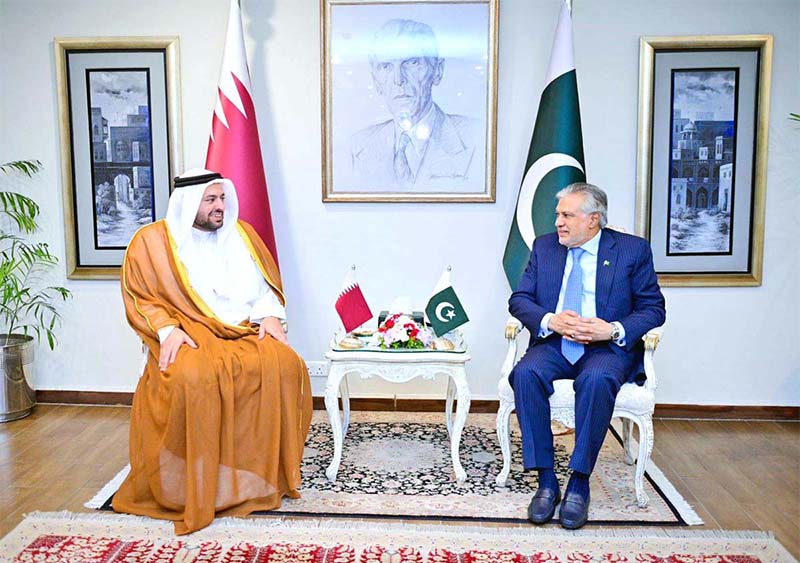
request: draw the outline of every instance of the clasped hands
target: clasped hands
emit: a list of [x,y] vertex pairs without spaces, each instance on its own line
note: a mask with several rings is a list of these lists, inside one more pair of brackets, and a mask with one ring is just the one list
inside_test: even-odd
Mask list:
[[554,315],[550,319],[548,325],[549,329],[560,334],[567,340],[583,344],[601,341],[607,341],[611,339],[611,335],[613,328],[612,324],[602,319],[595,317],[582,317],[573,311],[564,311]]
[[[160,346],[159,367],[162,372],[175,361],[178,352],[181,346],[185,344],[194,349],[199,348],[194,340],[179,327],[175,327]],[[267,334],[276,340],[284,344],[288,345],[288,341],[282,325],[279,319],[275,317],[265,317],[260,323],[259,328],[258,339],[262,340]]]

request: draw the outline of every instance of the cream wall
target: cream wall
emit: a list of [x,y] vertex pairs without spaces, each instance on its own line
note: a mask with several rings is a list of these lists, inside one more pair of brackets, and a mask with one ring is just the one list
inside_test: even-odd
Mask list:
[[[502,334],[508,290],[500,262],[521,176],[560,4],[558,0],[501,0],[498,106],[497,204],[321,204],[320,195],[319,3],[315,0],[242,0],[254,90],[281,262],[289,301],[292,343],[308,361],[320,360],[336,320],[332,304],[347,266],[357,262],[362,285],[374,309],[385,307],[400,290],[422,305],[446,262],[453,265],[455,285],[473,321],[465,329],[474,356],[468,371],[476,398],[493,398],[504,349]],[[575,55],[581,99],[587,167],[590,180],[609,190],[612,222],[633,231],[634,217],[637,111],[638,43],[639,35],[772,33],[775,37],[763,286],[756,288],[667,288],[668,328],[656,360],[660,377],[659,402],[697,404],[800,405],[800,340],[795,329],[800,312],[797,295],[800,191],[800,127],[785,118],[790,111],[800,112],[800,2],[795,0],[711,1],[644,1],[574,0]],[[61,257],[64,247],[53,36],[180,35],[184,156],[186,168],[203,165],[224,39],[227,4],[226,0],[158,1],[0,0],[0,125],[0,160],[40,158],[47,169],[28,189],[42,205],[43,237]],[[139,344],[125,322],[117,282],[66,280],[63,267],[50,277],[70,288],[76,297],[62,309],[65,320],[56,352],[40,347],[36,384],[43,389],[129,391],[135,387],[140,361]],[[386,384],[372,392],[382,395],[423,396],[442,392],[442,385],[395,387]],[[424,231],[426,241],[412,254],[395,233],[410,226]],[[370,393],[356,384],[355,394]]]

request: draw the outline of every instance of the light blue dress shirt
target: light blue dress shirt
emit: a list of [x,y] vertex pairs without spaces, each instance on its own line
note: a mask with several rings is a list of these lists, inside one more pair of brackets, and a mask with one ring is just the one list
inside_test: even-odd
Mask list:
[[[583,290],[581,302],[581,316],[585,318],[596,317],[596,283],[597,261],[600,239],[602,232],[602,228],[595,236],[579,247],[585,250],[579,261],[582,271],[582,278]],[[548,328],[550,320],[555,314],[562,312],[567,282],[573,265],[573,253],[568,252],[558,300],[555,313],[545,313],[540,325],[539,338],[545,338],[554,332]],[[616,321],[611,323],[619,327],[621,336],[613,342],[621,346],[625,346],[625,332],[622,324]]]

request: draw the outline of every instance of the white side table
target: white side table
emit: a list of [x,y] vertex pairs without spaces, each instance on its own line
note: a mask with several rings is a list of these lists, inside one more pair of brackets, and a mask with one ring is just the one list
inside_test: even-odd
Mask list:
[[[459,484],[466,481],[466,475],[459,458],[460,440],[469,410],[471,396],[466,376],[465,364],[470,358],[467,352],[403,351],[384,351],[372,349],[348,351],[330,349],[325,356],[331,363],[327,379],[325,394],[325,403],[332,429],[334,441],[334,457],[325,474],[330,481],[335,481],[342,456],[343,443],[349,424],[350,409],[347,375],[358,374],[363,380],[378,377],[390,382],[405,383],[419,377],[431,381],[439,374],[448,376],[448,383],[445,412],[445,419],[451,442],[451,456],[456,479]],[[453,402],[457,398],[455,421],[452,416]],[[339,411],[338,397],[341,392],[343,414]]]

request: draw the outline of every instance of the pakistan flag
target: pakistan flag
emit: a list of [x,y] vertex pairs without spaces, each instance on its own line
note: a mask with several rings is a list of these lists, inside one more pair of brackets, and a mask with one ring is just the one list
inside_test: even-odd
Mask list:
[[555,230],[555,194],[561,189],[574,182],[585,181],[585,169],[576,74],[573,56],[571,13],[565,2],[562,7],[556,31],[545,87],[542,93],[523,178],[503,258],[503,266],[512,291],[516,289],[529,260],[534,238]]
[[464,309],[459,300],[452,286],[450,286],[432,296],[427,305],[425,311],[428,317],[434,332],[438,337],[464,324],[469,320]]
[[450,267],[443,274],[436,285],[425,309],[425,314],[436,336],[439,337],[470,321],[452,286],[450,278]]

